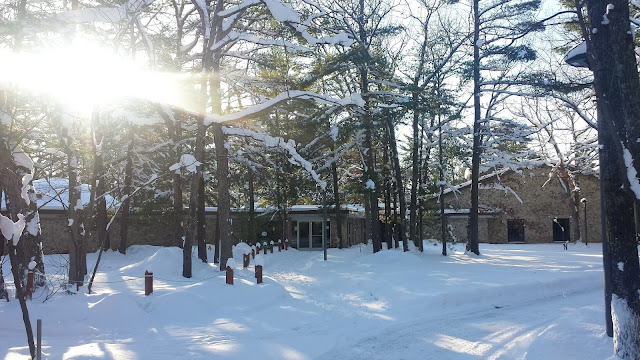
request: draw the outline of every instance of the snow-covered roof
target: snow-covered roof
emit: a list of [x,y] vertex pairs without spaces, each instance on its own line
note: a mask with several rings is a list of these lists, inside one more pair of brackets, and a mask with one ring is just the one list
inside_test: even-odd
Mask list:
[[[311,204],[307,205],[293,205],[289,207],[289,212],[322,211],[322,205],[314,205]],[[364,212],[365,210],[362,205],[354,204],[349,204],[345,205],[341,205],[341,209],[351,212]],[[261,208],[257,207],[253,210],[258,213],[262,213],[266,212],[277,211],[277,208],[269,206],[265,208]],[[204,212],[215,213],[218,211],[218,207],[206,207]],[[231,211],[234,212],[245,212],[249,209],[244,207],[242,208],[232,208]],[[335,207],[331,204],[329,207],[331,209]]]
[[[47,179],[42,179],[34,180],[33,184],[36,192],[38,208],[44,210],[64,210],[68,208],[69,202],[68,179],[64,178],[51,178]],[[86,206],[90,200],[90,189],[88,184],[81,184],[81,201],[83,206]],[[111,195],[105,195],[107,207],[111,207],[117,204],[117,201]],[[4,198],[2,198],[0,208],[5,210],[6,206]]]
[[[463,215],[467,216],[470,212],[470,209],[466,208],[462,209],[446,209],[444,210],[444,214],[450,216],[459,215]],[[495,214],[500,213],[500,209],[489,208],[479,207],[478,210],[479,215],[491,215]],[[436,212],[439,213],[439,211]]]

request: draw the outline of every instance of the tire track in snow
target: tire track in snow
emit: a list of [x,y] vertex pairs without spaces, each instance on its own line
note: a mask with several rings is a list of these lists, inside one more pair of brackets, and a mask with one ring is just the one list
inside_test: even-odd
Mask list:
[[[393,359],[487,359],[491,360],[504,359],[601,359],[607,357],[611,354],[599,354],[591,352],[590,357],[576,354],[560,354],[558,347],[546,346],[539,346],[533,342],[540,341],[551,344],[556,340],[553,331],[562,333],[563,323],[574,321],[571,317],[573,310],[587,306],[598,306],[602,309],[602,289],[598,286],[572,293],[534,299],[520,304],[488,309],[485,303],[446,315],[424,316],[416,320],[386,327],[353,343],[336,347],[317,357],[318,360],[344,359],[358,360]],[[557,341],[579,341],[582,347],[588,347],[588,339],[567,339],[563,337]],[[604,324],[604,316],[598,319]]]

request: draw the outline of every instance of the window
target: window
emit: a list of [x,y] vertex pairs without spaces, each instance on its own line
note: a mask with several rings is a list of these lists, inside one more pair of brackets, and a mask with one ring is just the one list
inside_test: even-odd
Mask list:
[[507,220],[508,234],[508,242],[525,242],[524,231],[524,219],[513,219],[511,220]]
[[553,218],[553,241],[563,242],[570,241],[570,218]]
[[[297,249],[323,249],[322,221],[303,220],[296,222],[297,226],[297,234],[294,226],[294,237],[297,241]],[[330,246],[330,234],[331,228],[330,226],[331,222],[327,220],[327,246]]]

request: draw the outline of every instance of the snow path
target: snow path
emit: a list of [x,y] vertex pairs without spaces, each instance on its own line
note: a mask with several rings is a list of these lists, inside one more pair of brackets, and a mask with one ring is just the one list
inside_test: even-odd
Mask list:
[[[329,249],[327,262],[323,261],[322,252],[292,250],[263,255],[264,285],[255,285],[252,265],[247,269],[236,268],[234,286],[226,285],[216,266],[194,260],[192,280],[181,277],[182,249],[133,245],[126,256],[112,251],[104,253],[92,294],[86,294],[86,289],[75,295],[58,294],[43,304],[43,293],[36,292],[29,306],[32,322],[39,317],[44,321],[44,359],[151,359],[354,359],[605,359],[612,353],[612,341],[604,335],[601,250],[599,245],[572,245],[565,252],[560,244],[526,245],[482,245],[483,254],[478,257],[463,253],[464,244],[453,245],[448,256],[443,258],[438,245],[426,244],[425,252],[388,250],[373,254],[371,246],[356,246],[343,250]],[[26,359],[28,354],[18,302],[0,302],[0,360]],[[62,255],[44,257],[50,277],[66,261]],[[144,297],[144,270],[154,271],[154,294]],[[9,266],[7,260],[2,266],[9,290],[13,292]],[[88,254],[87,264],[93,264],[97,254]]]
[[[474,311],[430,317],[388,327],[346,346],[337,347],[317,357],[318,360],[345,359],[359,360],[388,359],[410,359],[418,357],[423,360],[458,359],[571,359],[575,358],[601,360],[611,356],[610,340],[596,330],[593,335],[600,341],[586,340],[575,334],[558,332],[558,328],[565,322],[578,321],[592,330],[601,328],[600,321],[604,319],[604,313],[600,304],[593,301],[602,297],[600,288],[568,295],[561,295],[541,300],[537,299],[521,305],[487,309],[482,306]],[[585,349],[579,357],[573,350],[577,346]],[[533,346],[536,341],[543,346]]]

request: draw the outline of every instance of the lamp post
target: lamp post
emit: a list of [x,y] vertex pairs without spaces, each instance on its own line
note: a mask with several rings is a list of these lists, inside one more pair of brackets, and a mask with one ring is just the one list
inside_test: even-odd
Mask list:
[[322,194],[323,198],[323,212],[322,231],[323,249],[324,261],[327,261],[327,209],[326,192],[326,187],[325,187]]
[[584,210],[584,229],[585,245],[588,245],[588,235],[587,228],[588,230],[587,223],[587,199],[585,198],[583,198],[579,201],[583,204]]

